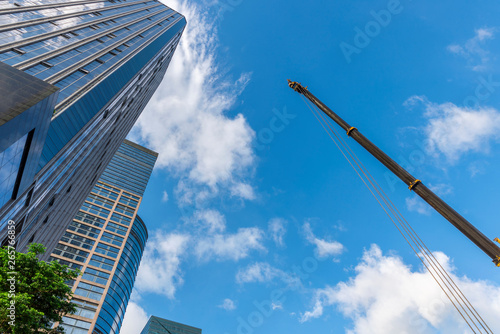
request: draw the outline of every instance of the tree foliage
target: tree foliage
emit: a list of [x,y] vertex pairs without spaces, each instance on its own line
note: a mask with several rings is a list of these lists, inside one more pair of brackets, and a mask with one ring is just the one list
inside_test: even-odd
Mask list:
[[[51,328],[53,323],[61,321],[64,314],[71,314],[75,312],[75,306],[69,300],[71,296],[71,288],[64,283],[74,279],[79,275],[78,271],[70,270],[56,261],[49,262],[39,261],[37,256],[44,253],[46,249],[42,244],[31,244],[27,253],[16,252],[11,246],[0,249],[0,333],[22,334],[27,333],[64,333],[64,329],[60,326],[54,329]],[[11,291],[15,286],[15,295]],[[15,311],[11,305],[15,305]]]

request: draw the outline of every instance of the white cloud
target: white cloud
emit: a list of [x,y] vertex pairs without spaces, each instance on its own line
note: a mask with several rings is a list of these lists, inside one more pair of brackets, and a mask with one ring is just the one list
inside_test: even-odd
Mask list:
[[251,228],[239,228],[235,234],[213,234],[197,240],[194,251],[198,258],[198,259],[208,261],[209,259],[226,260],[228,259],[236,261],[248,256],[251,251],[255,250],[266,251],[265,247],[262,245],[263,235],[263,231],[258,228],[255,227]]
[[135,286],[139,293],[148,292],[152,292],[163,295],[173,299],[177,288],[183,284],[183,280],[180,269],[181,258],[186,252],[188,242],[190,238],[188,235],[172,233],[168,234],[161,231],[156,231],[150,237],[144,252],[136,280]]
[[295,286],[300,286],[300,278],[295,275],[274,267],[266,262],[258,262],[239,270],[236,275],[236,281],[241,284],[246,283],[266,283],[274,281],[276,279],[280,280],[288,285]]
[[131,300],[128,304],[120,332],[120,334],[135,334],[140,333],[146,324],[149,318],[146,313],[139,305],[132,301]]
[[231,196],[235,196],[240,197],[244,199],[251,200],[255,199],[256,197],[253,187],[248,184],[247,184],[240,182],[231,186],[230,193],[231,191]]
[[286,219],[280,218],[274,218],[269,221],[268,229],[270,233],[272,238],[277,246],[282,247],[284,246],[284,242],[283,239],[286,233],[286,229],[285,226],[287,223]]
[[162,201],[163,202],[167,202],[169,198],[167,191],[163,191],[162,198],[161,202]]
[[226,298],[221,305],[217,306],[224,309],[227,311],[231,311],[236,309],[236,306],[233,300]]
[[219,211],[211,209],[207,209],[203,210],[197,210],[194,215],[194,218],[197,223],[200,224],[203,230],[208,230],[209,233],[219,232],[223,232],[226,228],[226,224],[225,217]]
[[405,199],[406,205],[408,210],[411,211],[417,212],[424,215],[430,215],[432,211],[430,206],[418,196],[414,194],[412,197],[408,197]]
[[405,102],[406,106],[414,105],[416,101],[424,103],[425,109],[425,116],[428,120],[425,130],[427,141],[427,148],[430,153],[435,155],[440,153],[446,156],[450,162],[454,162],[459,159],[461,155],[470,152],[488,152],[490,142],[496,140],[500,139],[500,112],[494,108],[488,107],[479,107],[475,109],[464,107],[459,107],[452,103],[435,104],[429,101],[424,97],[413,96]]
[[184,183],[178,190],[188,191],[191,195],[214,196],[221,190],[230,192],[232,196],[237,196],[247,199],[254,199],[253,191],[244,179],[254,162],[254,154],[251,144],[255,135],[242,113],[230,117],[226,112],[236,104],[237,99],[249,81],[250,75],[245,73],[235,80],[228,79],[227,70],[219,67],[216,57],[218,44],[215,24],[212,18],[195,5],[186,1],[172,0],[168,4],[185,15],[187,19],[187,25],[164,79],[130,134],[133,139],[143,143],[160,154],[155,167],[164,168]]
[[[468,327],[453,306],[443,294],[429,273],[425,271],[413,271],[396,256],[384,256],[378,246],[373,245],[370,249],[364,253],[362,260],[355,268],[356,275],[345,282],[341,282],[333,287],[329,286],[315,291],[312,309],[302,314],[301,318],[302,322],[321,317],[329,306],[334,306],[346,317],[352,320],[353,326],[347,333],[354,334],[403,333],[410,334],[439,332],[444,334],[461,333],[468,333]],[[454,273],[448,257],[441,253],[435,253],[442,265],[447,269],[451,276],[486,322],[492,328],[500,328],[500,287],[484,281],[473,281],[465,277],[457,277]]]
[[344,246],[340,243],[336,241],[325,241],[327,240],[317,238],[312,231],[311,227],[309,223],[304,223],[303,227],[307,241],[312,244],[316,246],[315,252],[318,257],[322,258],[330,256],[336,256],[341,254],[344,250]]
[[495,28],[483,28],[475,30],[475,36],[467,41],[462,45],[454,44],[448,46],[447,49],[452,53],[462,56],[468,60],[472,67],[473,71],[482,71],[486,69],[490,59],[489,58],[490,53],[484,48],[484,43],[488,40],[494,39],[494,37],[496,30]]

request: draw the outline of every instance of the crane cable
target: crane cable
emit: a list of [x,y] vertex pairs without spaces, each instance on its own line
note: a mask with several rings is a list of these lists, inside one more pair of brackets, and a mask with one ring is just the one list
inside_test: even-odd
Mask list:
[[[331,125],[327,123],[328,127],[335,133],[337,138],[356,164],[379,195],[390,210],[392,214],[396,217],[400,224],[408,234],[412,240],[423,254],[424,258],[430,263],[433,264],[433,269],[436,270],[439,277],[450,291],[452,290],[465,305],[474,318],[477,320],[484,329],[488,328],[491,333],[491,331],[485,322],[447,272],[442,266],[415,231],[410,224],[401,213],[380,186],[341,136],[338,136],[338,134]],[[321,113],[318,114],[324,119],[329,120]],[[465,311],[461,303],[460,303],[461,308]],[[470,318],[469,314],[467,313],[468,317]]]
[[337,132],[329,121],[318,108],[301,94],[300,95],[315,117],[320,123],[324,129],[371,193],[399,231],[436,282],[473,332],[476,333],[473,326],[481,333],[483,332],[480,327],[487,333],[493,333],[457,285],[404,217],[359,159],[346,142]]

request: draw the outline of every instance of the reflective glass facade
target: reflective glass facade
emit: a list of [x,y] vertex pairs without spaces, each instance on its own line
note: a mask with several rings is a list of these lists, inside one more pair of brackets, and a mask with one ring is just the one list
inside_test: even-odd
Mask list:
[[48,130],[52,113],[56,102],[58,91],[57,87],[46,83],[0,62],[0,95],[2,99],[0,106],[0,208],[23,192],[33,183]]
[[11,199],[15,182],[18,174],[25,145],[26,144],[27,134],[26,134],[17,140],[4,151],[0,153],[0,206],[3,206],[7,201]]
[[201,334],[202,330],[201,329],[186,325],[175,322],[154,316],[151,316],[148,322],[140,334]]
[[[82,274],[73,284],[73,301],[77,306],[76,314],[66,316],[62,324],[67,333],[81,334],[86,333],[95,333],[118,334],[120,329],[148,236],[146,225],[137,214],[143,194],[157,158],[157,153],[126,140],[115,155],[103,175],[95,185],[62,237],[52,251],[50,260],[57,260],[71,267],[80,269]],[[140,177],[111,180],[104,180],[104,175],[118,175],[122,173],[132,174],[136,172],[135,164],[144,165],[140,170]],[[144,186],[137,190],[136,183]]]
[[[0,61],[10,65],[54,85],[60,89],[53,121],[49,129],[48,142],[43,151],[43,157],[40,163],[40,169],[79,132],[81,128],[156,54],[161,46],[166,44],[183,29],[185,22],[183,16],[155,0],[145,1],[105,1],[86,4],[61,6],[54,8],[20,11],[24,7],[37,3],[45,5],[51,1],[18,1],[19,7],[13,4],[13,8],[5,8],[2,16],[0,10],[0,29],[13,27],[0,33]],[[91,98],[88,98],[91,90],[100,92]]]
[[[6,230],[3,226],[9,219],[22,223],[17,239],[21,250],[31,241],[43,243],[50,249],[54,248],[93,186],[102,174],[163,78],[186,24],[184,17],[156,0],[114,0],[100,1],[16,0],[16,2],[0,2],[0,62],[51,85],[59,89],[53,109],[45,143],[36,170],[35,183],[8,206],[0,207],[0,241],[5,239]],[[139,191],[145,187],[139,182],[130,186],[130,191]],[[127,223],[126,215],[117,223]],[[102,209],[99,214],[105,215],[109,209]],[[121,213],[116,212],[114,217],[120,217]]]

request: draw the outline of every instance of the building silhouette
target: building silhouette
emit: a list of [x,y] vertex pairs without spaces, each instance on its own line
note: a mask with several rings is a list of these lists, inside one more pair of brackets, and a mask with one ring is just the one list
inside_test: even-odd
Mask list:
[[140,334],[199,334],[203,333],[201,329],[186,325],[175,322],[154,316],[151,316],[148,322],[143,329]]
[[82,275],[70,283],[74,294],[71,301],[76,304],[77,312],[73,315],[64,316],[62,325],[68,334],[96,333],[115,334],[119,333],[148,235],[146,225],[137,214],[146,187],[158,155],[154,152],[129,141],[125,140],[98,181],[74,218],[50,254],[50,260],[56,260],[74,269],[79,269]]
[[[16,222],[18,250],[22,250],[31,242],[41,242],[50,249],[54,248],[82,203],[111,160],[161,81],[170,62],[186,23],[184,16],[155,0],[91,0],[62,2],[57,0],[17,0],[0,5],[0,71],[18,71],[30,76],[34,82],[42,81],[53,90],[51,104],[43,104],[50,120],[47,130],[41,125],[30,125],[19,138],[6,140],[6,132],[0,131],[0,154],[6,151],[16,153],[13,163],[19,167],[9,169],[5,188],[0,185],[3,198],[0,209],[0,242],[6,241],[6,225],[10,219]],[[9,119],[8,112],[1,112],[0,129],[17,127],[15,119],[30,112],[34,99],[9,114],[19,116]],[[40,128],[36,143],[41,148],[31,154],[23,135]],[[5,89],[16,85],[7,74],[6,80],[0,79],[0,92],[10,95]],[[21,88],[28,87],[28,80],[17,83]],[[6,173],[7,167],[0,169],[0,176]],[[21,169],[22,160],[27,168]],[[25,154],[31,159],[22,159]],[[22,154],[19,148],[24,144]]]

